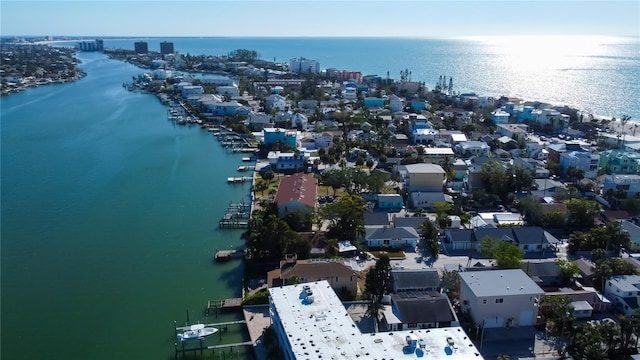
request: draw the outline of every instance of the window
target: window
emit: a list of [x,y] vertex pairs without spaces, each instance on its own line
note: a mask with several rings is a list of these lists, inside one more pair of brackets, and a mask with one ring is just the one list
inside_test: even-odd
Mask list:
[[487,300],[485,299],[483,299],[483,304],[486,304],[487,302]]
[[503,298],[499,298],[495,299],[495,302],[498,303],[503,303]]
[[408,328],[413,328],[417,327],[417,323],[408,323],[408,327],[407,325]]

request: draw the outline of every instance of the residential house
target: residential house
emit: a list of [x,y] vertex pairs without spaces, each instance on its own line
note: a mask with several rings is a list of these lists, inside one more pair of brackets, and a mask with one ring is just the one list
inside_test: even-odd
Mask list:
[[391,294],[391,312],[385,311],[384,316],[387,326],[387,330],[394,331],[417,329],[442,328],[446,327],[459,326],[459,322],[447,295],[434,291],[416,291]]
[[313,282],[326,280],[334,291],[339,294],[355,296],[357,293],[357,283],[358,277],[351,267],[340,262],[330,261],[321,261],[297,260],[297,256],[290,256],[281,261],[278,268],[267,273],[267,285],[269,288],[287,285],[287,280],[294,278],[298,281],[307,282]]
[[267,159],[272,170],[278,173],[292,174],[299,172],[304,171],[307,158],[304,156],[308,154],[288,152],[273,151],[268,153]]
[[270,114],[263,113],[250,112],[246,120],[246,122],[252,131],[261,131],[265,128],[268,128],[272,126],[272,118]]
[[369,108],[379,108],[384,107],[384,103],[385,99],[384,98],[370,97],[365,97],[364,100],[364,107]]
[[292,116],[291,122],[293,127],[298,129],[305,130],[308,128],[308,117],[300,113],[294,113]]
[[453,204],[453,198],[449,195],[442,192],[426,192],[416,191],[409,193],[410,197],[411,205],[415,208],[420,208],[428,210],[432,209],[434,203],[439,202],[445,202]]
[[[542,161],[548,158],[549,151],[544,148],[543,145],[537,142],[527,142],[524,150],[527,157],[538,160]],[[558,160],[559,162],[559,155]]]
[[462,311],[470,315],[476,326],[487,328],[523,326],[532,326],[536,323],[538,312],[538,305],[544,292],[526,273],[519,269],[503,269],[501,270],[473,271],[459,273],[460,281],[460,301]]
[[318,188],[318,180],[312,176],[304,174],[295,174],[281,178],[275,197],[275,201],[278,206],[280,216],[283,217],[288,214],[298,212],[309,213],[315,208]]
[[640,153],[617,150],[608,150],[601,153],[600,154],[599,168],[609,174],[627,174],[640,175]]
[[280,128],[263,128],[264,139],[264,143],[268,145],[269,144],[273,144],[279,141],[283,142],[283,143],[295,148],[298,146],[297,131],[293,130],[288,130]]
[[513,139],[522,140],[526,139],[528,132],[528,126],[525,124],[508,124],[498,124],[496,127],[496,132],[502,136],[506,136]]
[[300,100],[298,103],[298,107],[302,110],[308,113],[312,112],[318,107],[319,103],[317,100]]
[[594,179],[597,175],[599,156],[590,152],[584,151],[569,151],[561,154],[559,163],[562,170],[565,174],[570,166],[584,171],[584,177],[590,179]]
[[490,152],[490,146],[486,143],[482,141],[468,141],[457,144],[454,148],[455,152],[460,155],[464,157],[469,157],[473,156],[480,157],[488,156]]
[[239,96],[239,90],[238,85],[234,84],[232,85],[224,86],[220,86],[216,87],[216,93],[220,94],[221,95],[225,95],[231,97]]
[[367,228],[365,239],[368,247],[374,247],[404,248],[405,247],[414,248],[417,246],[420,236],[414,228],[408,227],[384,227],[380,228]]
[[582,258],[577,259],[573,262],[578,266],[579,271],[577,275],[578,275],[579,282],[583,285],[593,285],[593,277],[595,273],[595,265],[589,260]]
[[400,166],[398,170],[403,177],[405,188],[410,192],[441,192],[446,178],[445,172],[441,166],[433,164],[419,163],[420,164],[415,164]]
[[276,94],[273,94],[266,97],[265,98],[265,103],[267,110],[276,109],[280,111],[284,111],[287,107],[287,103],[286,98],[280,95]]
[[427,101],[420,99],[415,99],[410,101],[410,106],[411,110],[416,111],[421,111],[428,110],[430,109],[430,105]]
[[392,94],[389,98],[389,109],[393,112],[403,111],[402,110],[404,106],[404,99],[398,96],[399,95]]
[[621,229],[629,234],[631,245],[635,248],[636,248],[640,247],[640,227],[634,223],[627,220],[621,220],[620,223]]
[[528,170],[533,174],[535,179],[545,179],[549,178],[550,174],[549,170],[545,166],[543,162],[535,159],[527,158],[517,158],[513,160],[513,165],[515,166],[519,165]]
[[378,208],[383,209],[403,209],[404,205],[402,197],[400,194],[377,194],[377,204]]
[[[583,287],[575,289],[566,287],[560,288],[556,291],[546,291],[545,296],[553,297],[560,296],[569,298],[573,301],[569,305],[572,309],[572,316],[576,318],[588,318],[592,316],[594,312],[609,312],[613,311],[613,305],[607,298],[592,287],[583,286]],[[540,313],[545,314],[550,309],[546,304],[540,304]]]
[[554,261],[550,261],[546,260],[544,261],[527,261],[523,263],[523,270],[541,287],[559,287],[566,284],[562,284],[561,267]]
[[604,177],[604,182],[602,191],[605,193],[610,190],[624,192],[628,198],[640,196],[640,175],[608,175]]
[[333,144],[333,136],[331,133],[327,132],[323,132],[321,133],[313,133],[313,138],[316,144],[317,149],[318,148],[328,148],[332,146]]
[[445,245],[449,252],[475,250],[480,252],[481,242],[488,237],[509,242],[516,245],[526,254],[541,254],[550,251],[551,244],[560,243],[555,237],[540,227],[502,227],[485,226],[472,229],[447,229],[445,232]]
[[414,270],[402,269],[401,270],[395,269],[391,271],[391,282],[393,293],[424,291],[440,291],[440,282],[441,282],[438,271],[435,269],[418,269]]
[[244,115],[249,115],[249,110],[236,101],[231,101],[229,102],[207,102],[206,106],[209,113],[214,116],[223,116]]
[[509,121],[510,114],[500,109],[497,109],[490,114],[490,117],[494,124],[507,124]]
[[634,311],[640,307],[640,275],[621,275],[611,277],[606,280],[605,283],[604,293],[614,305],[619,310],[628,316],[633,315]]

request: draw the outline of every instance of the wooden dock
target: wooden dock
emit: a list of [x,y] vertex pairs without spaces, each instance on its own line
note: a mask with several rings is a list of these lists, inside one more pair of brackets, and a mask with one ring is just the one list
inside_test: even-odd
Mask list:
[[228,177],[227,182],[230,183],[244,183],[244,182],[252,180],[252,177]]
[[217,262],[222,262],[236,258],[240,258],[244,255],[244,251],[240,249],[235,249],[233,250],[224,250],[216,251],[214,259]]
[[[208,300],[207,313],[212,309],[217,310],[223,310],[223,311],[240,309],[242,306],[242,298],[228,298],[230,299],[218,300]],[[231,323],[247,323],[243,320],[239,321]]]

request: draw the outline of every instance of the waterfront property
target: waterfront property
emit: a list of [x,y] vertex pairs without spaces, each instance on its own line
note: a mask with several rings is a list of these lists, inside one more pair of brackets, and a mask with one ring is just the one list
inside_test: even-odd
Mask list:
[[280,216],[284,217],[288,214],[299,212],[304,213],[309,213],[315,208],[318,188],[318,182],[315,177],[299,173],[292,175],[283,177],[280,181],[275,197],[275,201],[278,205],[279,212]]
[[288,360],[309,358],[312,353],[314,358],[379,359],[414,359],[421,358],[454,360],[459,359],[479,359],[483,358],[463,330],[459,327],[422,330],[398,331],[384,333],[362,334],[327,281],[319,281],[269,289],[270,298],[270,315],[284,358]]
[[505,269],[503,270],[473,271],[459,273],[460,281],[460,300],[462,311],[470,315],[476,326],[485,328],[519,326],[530,326],[535,325],[538,313],[538,303],[545,292],[525,273],[519,269]]

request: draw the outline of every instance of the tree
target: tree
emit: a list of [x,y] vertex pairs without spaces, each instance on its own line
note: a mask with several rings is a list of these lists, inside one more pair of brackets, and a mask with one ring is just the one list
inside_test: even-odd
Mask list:
[[452,210],[452,205],[446,202],[434,202],[431,208],[435,211],[438,224],[441,229],[448,228],[450,220],[448,216],[450,211]]
[[518,200],[516,207],[519,211],[523,213],[525,221],[526,221],[528,226],[540,226],[543,220],[542,207],[539,201],[532,197],[526,197]]
[[273,171],[269,170],[268,170],[264,172],[261,172],[261,176],[263,180],[264,180],[269,184],[274,177],[275,175]]
[[556,260],[556,264],[560,267],[560,274],[561,280],[563,285],[570,285],[573,279],[579,272],[579,268],[577,264],[566,259],[560,258]]
[[522,268],[522,260],[524,256],[524,252],[520,249],[518,245],[499,239],[486,236],[480,243],[481,247],[480,253],[489,258],[495,259],[499,267],[507,269],[518,269]]
[[390,260],[387,255],[382,255],[376,262],[375,266],[368,270],[365,280],[365,294],[371,298],[371,302],[367,312],[370,315],[375,319],[376,324],[380,312],[383,308],[382,299],[389,286],[391,269]]
[[606,279],[612,276],[623,275],[637,275],[638,273],[634,265],[623,260],[616,258],[610,259],[602,260],[596,264],[596,268],[594,274],[594,282],[597,286],[601,286],[601,291],[604,291],[604,283]]
[[594,224],[594,219],[600,209],[599,204],[592,200],[588,199],[571,199],[566,202],[568,213],[568,226],[575,228],[591,228]]
[[439,255],[440,247],[438,241],[438,231],[434,223],[427,219],[426,219],[419,229],[421,233],[421,238],[427,248],[435,259],[437,259]]
[[566,221],[566,213],[559,211],[555,211],[544,214],[542,220],[542,226],[546,228],[564,228]]
[[448,271],[444,270],[442,274],[441,281],[442,287],[444,292],[449,296],[450,300],[455,297],[456,297],[460,290],[460,280],[459,276],[458,271],[454,270],[452,271]]
[[337,238],[354,242],[358,240],[365,233],[364,226],[364,214],[366,203],[363,198],[357,195],[345,194],[339,197],[335,203],[326,205],[322,209],[322,218],[330,220],[329,229],[329,235]]

